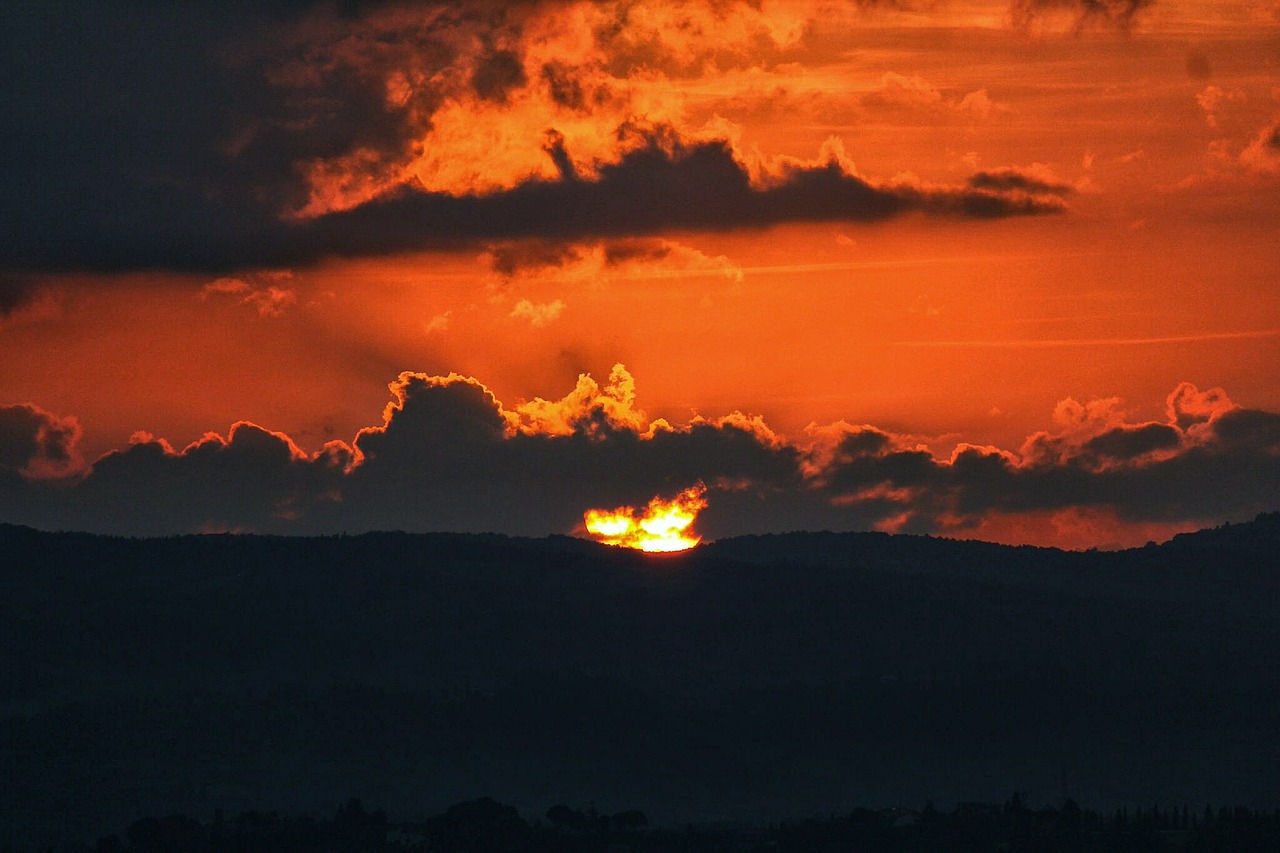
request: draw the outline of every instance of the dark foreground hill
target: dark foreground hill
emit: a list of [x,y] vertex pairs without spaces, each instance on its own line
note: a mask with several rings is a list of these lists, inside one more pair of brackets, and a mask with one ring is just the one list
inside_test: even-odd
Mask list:
[[263,808],[330,813],[350,795],[406,816],[431,814],[460,800],[488,795],[536,815],[555,802],[594,803],[603,812],[638,807],[659,823],[776,819],[867,806],[1005,799],[1015,789],[1031,802],[1057,802],[1065,792],[1088,806],[1231,803],[1267,809],[1280,803],[1280,515],[1130,551],[1077,553],[876,534],[799,534],[732,539],[679,555],[655,557],[565,538],[385,534],[309,539],[227,536],[134,540],[0,528],[0,847],[115,832],[140,815]]

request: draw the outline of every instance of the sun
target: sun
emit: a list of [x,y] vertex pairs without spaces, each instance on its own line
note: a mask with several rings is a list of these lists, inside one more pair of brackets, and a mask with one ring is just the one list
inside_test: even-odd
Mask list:
[[612,509],[590,509],[584,515],[584,528],[602,543],[652,552],[676,552],[691,549],[701,541],[701,537],[691,531],[699,512],[707,506],[705,484],[699,483],[682,491],[668,501],[656,495],[640,513],[633,507],[625,506]]

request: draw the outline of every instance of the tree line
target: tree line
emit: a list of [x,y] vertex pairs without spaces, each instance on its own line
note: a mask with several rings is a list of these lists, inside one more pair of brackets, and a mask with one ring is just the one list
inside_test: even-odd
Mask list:
[[486,797],[455,804],[439,815],[420,821],[390,821],[384,811],[367,809],[359,799],[350,799],[328,819],[249,810],[234,817],[220,811],[208,822],[182,814],[136,819],[123,833],[103,836],[93,845],[47,848],[37,853],[367,853],[427,851],[434,853],[838,853],[922,853],[926,851],[1040,853],[1168,851],[1245,853],[1280,850],[1280,809],[1153,807],[1106,812],[1084,809],[1068,798],[1061,806],[1028,807],[1017,793],[1004,803],[962,803],[946,812],[928,803],[921,809],[855,809],[847,813],[767,825],[654,827],[638,809],[608,814],[558,803],[530,822],[513,807]]

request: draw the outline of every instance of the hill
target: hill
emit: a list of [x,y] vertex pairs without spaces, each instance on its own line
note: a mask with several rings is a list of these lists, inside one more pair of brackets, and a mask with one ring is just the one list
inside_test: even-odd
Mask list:
[[408,815],[428,814],[466,798],[489,795],[538,815],[554,802],[596,803],[602,811],[640,807],[658,822],[789,818],[847,807],[1005,799],[1015,789],[1033,801],[1056,802],[1063,790],[1086,805],[1236,803],[1270,809],[1280,795],[1280,514],[1135,550],[1081,553],[880,534],[799,534],[736,538],[660,558],[573,539],[383,533],[317,539],[219,535],[137,540],[0,527],[0,829],[21,844],[116,831],[138,815],[270,808],[328,812],[352,795]]

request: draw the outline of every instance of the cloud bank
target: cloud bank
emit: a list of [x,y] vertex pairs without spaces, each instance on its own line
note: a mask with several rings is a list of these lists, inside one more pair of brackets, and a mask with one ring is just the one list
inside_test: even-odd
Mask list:
[[[359,255],[520,238],[590,238],[685,229],[733,229],[800,221],[874,221],[913,211],[952,216],[1012,216],[1063,210],[1057,188],[967,184],[930,186],[868,180],[832,149],[812,162],[765,162],[735,146],[732,126],[693,126],[684,114],[679,83],[708,73],[780,64],[803,46],[823,4],[629,2],[272,4],[122,4],[102,0],[51,12],[43,4],[18,3],[0,37],[0,52],[8,58],[0,153],[0,215],[8,225],[0,265],[12,271],[170,269],[225,273],[242,268],[299,265],[329,255]],[[0,312],[26,298],[11,278],[0,289]],[[873,3],[838,8],[846,16],[878,14]],[[985,93],[956,108],[986,110]]]
[[[708,507],[699,518],[699,529],[711,539],[752,532],[804,529],[872,529],[954,535],[995,535],[1013,519],[1050,518],[1061,528],[1075,518],[1110,519],[1113,529],[1176,529],[1247,517],[1280,506],[1280,414],[1237,407],[1220,388],[1202,391],[1184,382],[1169,395],[1163,420],[1131,421],[1115,399],[1059,403],[1050,428],[1030,435],[1018,450],[960,444],[947,456],[877,426],[842,423],[811,427],[800,440],[778,436],[759,418],[737,413],[680,424],[650,418],[637,407],[635,381],[620,364],[603,384],[585,374],[564,398],[505,405],[474,377],[401,373],[379,424],[363,429],[349,442],[333,441],[309,455],[285,435],[242,421],[224,436],[212,433],[180,450],[148,434],[86,466],[78,456],[79,423],[28,404],[0,408],[0,519],[43,527],[145,535],[222,530],[309,533],[384,529],[486,531],[528,535],[581,532],[582,515],[589,508],[638,505],[704,482]],[[1113,544],[1083,541],[1079,531],[1058,530],[1064,544]]]

